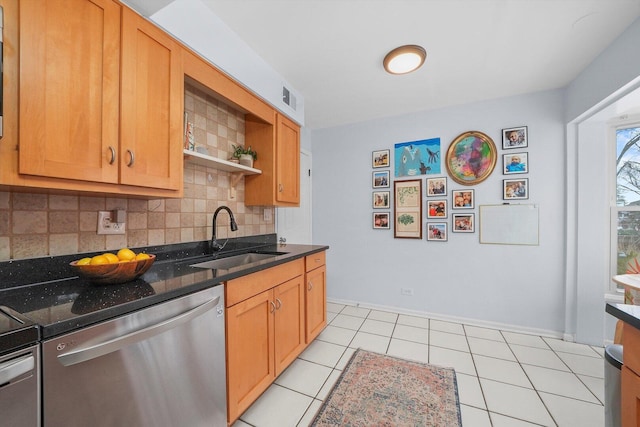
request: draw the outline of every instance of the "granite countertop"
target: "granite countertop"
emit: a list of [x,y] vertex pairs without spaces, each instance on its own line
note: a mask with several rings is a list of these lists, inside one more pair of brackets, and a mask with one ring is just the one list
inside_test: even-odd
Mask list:
[[615,303],[607,303],[605,311],[613,316],[634,327],[637,329],[640,329],[640,306],[636,305],[625,304]]
[[285,254],[233,268],[212,270],[190,266],[211,257],[208,253],[208,241],[132,249],[156,254],[156,261],[148,272],[134,281],[117,285],[96,285],[74,275],[68,263],[88,254],[78,254],[71,256],[51,257],[0,263],[0,305],[6,306],[20,313],[40,326],[43,340],[175,298],[221,284],[226,281],[281,264],[318,252],[326,250],[328,246],[277,244],[275,234],[230,239],[218,257],[229,256],[249,250],[276,251]]

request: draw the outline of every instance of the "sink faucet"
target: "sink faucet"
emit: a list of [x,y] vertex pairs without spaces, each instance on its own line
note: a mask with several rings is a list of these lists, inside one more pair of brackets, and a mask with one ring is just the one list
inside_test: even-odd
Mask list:
[[227,243],[228,239],[221,246],[216,240],[216,220],[218,213],[222,210],[226,210],[230,217],[230,227],[231,231],[238,231],[238,226],[236,222],[233,214],[231,210],[226,206],[219,206],[214,213],[212,221],[212,225],[213,231],[212,229],[211,249],[216,252],[222,250]]

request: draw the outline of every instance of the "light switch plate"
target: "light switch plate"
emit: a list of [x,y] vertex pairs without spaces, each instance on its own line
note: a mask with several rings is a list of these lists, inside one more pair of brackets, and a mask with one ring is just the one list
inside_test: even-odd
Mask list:
[[125,223],[112,222],[112,211],[98,211],[98,219],[97,234],[125,234]]

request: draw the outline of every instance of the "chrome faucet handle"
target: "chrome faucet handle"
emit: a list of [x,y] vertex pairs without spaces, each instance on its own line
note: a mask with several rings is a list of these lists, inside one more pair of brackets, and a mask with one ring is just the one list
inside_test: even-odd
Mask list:
[[279,243],[286,243],[286,238],[282,237],[279,238]]

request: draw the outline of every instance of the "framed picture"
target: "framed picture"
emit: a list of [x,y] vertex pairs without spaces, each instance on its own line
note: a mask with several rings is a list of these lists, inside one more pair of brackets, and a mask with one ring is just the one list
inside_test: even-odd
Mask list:
[[453,214],[452,217],[453,228],[452,231],[462,233],[473,233],[475,230],[475,214],[471,213],[467,213],[463,214]]
[[390,229],[390,213],[388,212],[374,212],[373,215],[373,228],[376,229]]
[[387,208],[387,210],[390,206],[390,192],[388,191],[376,191],[378,192],[373,192],[373,208],[378,209]]
[[503,200],[524,199],[528,199],[529,197],[528,179],[524,178],[519,179],[503,179]]
[[433,222],[431,223],[427,223],[427,241],[447,241],[448,237],[447,232],[447,222]]
[[452,190],[452,209],[470,209],[474,208],[474,201],[475,197],[474,194],[474,190]]
[[427,186],[427,197],[436,196],[443,196],[447,194],[447,181],[446,177],[441,177],[437,178],[429,178],[426,180]]
[[455,138],[447,150],[446,161],[447,170],[451,178],[456,182],[463,185],[473,185],[481,182],[488,178],[495,168],[497,157],[497,151],[494,143],[492,139],[484,133],[476,131],[470,131],[462,134]]
[[390,163],[390,149],[380,150],[373,151],[372,156],[372,168],[378,168],[389,167]]
[[503,149],[523,148],[528,147],[527,126],[521,126],[523,127],[508,128],[502,130],[502,143]]
[[528,156],[526,152],[519,152],[515,153],[503,154],[503,174],[513,174],[528,173]]
[[447,199],[439,199],[437,200],[427,200],[427,218],[447,218]]
[[429,139],[399,143],[394,145],[394,153],[395,177],[411,177],[421,175],[437,175],[441,173],[440,138]]
[[372,178],[373,188],[386,188],[390,187],[390,180],[389,182],[390,174],[390,170],[384,171],[374,171],[372,174]]
[[409,238],[422,239],[422,180],[394,181],[394,238]]

